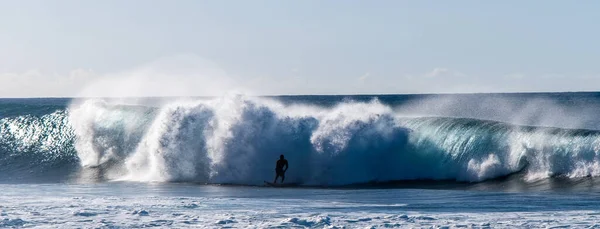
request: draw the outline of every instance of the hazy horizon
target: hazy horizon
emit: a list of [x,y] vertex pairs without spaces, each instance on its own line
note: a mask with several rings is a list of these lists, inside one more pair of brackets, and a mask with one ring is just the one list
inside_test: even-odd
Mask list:
[[52,97],[152,97],[177,96],[219,96],[232,93],[251,95],[341,95],[368,94],[444,94],[600,91],[600,67],[595,62],[600,56],[600,46],[595,45],[600,38],[600,33],[592,29],[599,18],[600,3],[587,1],[576,4],[558,1],[499,2],[456,1],[449,3],[380,1],[374,2],[349,1],[339,2],[302,1],[298,2],[265,1],[260,4],[254,2],[182,1],[118,1],[84,2],[69,0],[46,1],[36,0],[21,1],[9,0],[0,3],[0,98]]

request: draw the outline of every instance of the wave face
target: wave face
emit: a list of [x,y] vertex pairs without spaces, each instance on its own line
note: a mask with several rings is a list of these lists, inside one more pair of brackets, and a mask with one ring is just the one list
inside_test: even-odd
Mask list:
[[286,175],[286,181],[312,185],[331,186],[375,182],[419,180],[448,180],[474,182],[487,181],[517,173],[524,182],[534,182],[553,177],[579,178],[600,176],[600,131],[514,125],[503,122],[458,117],[408,116],[394,107],[375,100],[367,102],[340,101],[331,106],[321,106],[306,104],[286,104],[276,100],[235,95],[212,99],[173,100],[159,106],[134,105],[99,99],[76,100],[71,106],[30,115],[17,113],[0,117],[0,170],[3,180],[35,179],[40,180],[116,180],[150,182],[193,182],[227,184],[257,185],[274,178],[274,165],[280,154],[284,154],[291,166]]
[[[68,116],[64,110],[38,117],[30,115],[25,115],[0,119],[0,168],[1,180],[8,181],[22,181],[22,179],[43,181],[51,176],[55,178],[62,179],[74,169],[78,166],[77,154],[73,147],[75,136],[69,124]],[[39,176],[45,174],[42,178]]]

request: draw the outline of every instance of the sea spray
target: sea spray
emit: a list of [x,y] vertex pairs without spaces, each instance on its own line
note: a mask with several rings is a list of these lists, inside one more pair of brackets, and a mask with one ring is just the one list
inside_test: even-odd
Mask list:
[[234,95],[208,99],[173,99],[161,105],[147,105],[121,102],[107,99],[81,99],[66,109],[38,115],[12,115],[0,119],[0,155],[4,179],[27,176],[42,178],[53,171],[69,171],[76,174],[92,174],[101,181],[119,180],[149,182],[169,182],[173,181],[254,185],[274,178],[274,164],[281,153],[290,161],[290,169],[286,175],[286,180],[307,185],[321,185],[330,186],[361,183],[413,180],[446,180],[478,182],[520,173],[526,182],[558,176],[572,178],[600,176],[600,132],[589,130],[522,126],[493,121],[469,118],[408,116],[399,109],[375,100],[368,102],[344,101],[328,107],[305,104],[288,104],[272,99]]

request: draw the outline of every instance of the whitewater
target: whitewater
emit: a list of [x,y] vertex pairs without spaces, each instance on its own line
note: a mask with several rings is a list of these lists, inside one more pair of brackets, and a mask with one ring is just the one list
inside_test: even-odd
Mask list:
[[[0,99],[0,187],[3,193],[0,199],[0,226],[19,227],[216,227],[549,227],[553,226],[594,227],[600,214],[596,199],[600,170],[600,118],[595,117],[600,108],[600,96],[596,93],[542,93],[535,94],[407,95],[301,96],[257,97],[236,94],[207,98],[134,98]],[[290,163],[285,182],[300,184],[295,189],[265,188],[262,183],[274,179],[274,164],[282,153]]]

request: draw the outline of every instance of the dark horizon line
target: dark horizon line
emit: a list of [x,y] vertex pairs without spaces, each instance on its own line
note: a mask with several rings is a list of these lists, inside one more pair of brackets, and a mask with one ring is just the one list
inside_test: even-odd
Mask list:
[[[561,94],[565,93],[580,94],[585,94],[600,93],[600,91],[532,91],[528,92],[476,92],[454,93],[383,93],[379,94],[371,93],[345,94],[285,94],[263,95],[248,95],[251,97],[280,97],[303,96],[377,96],[393,96],[397,95],[414,96],[425,96],[448,95],[521,95],[525,94],[532,95],[539,94],[537,95],[546,94]],[[52,97],[0,97],[0,99],[71,99],[78,98],[76,99],[85,98],[183,98],[187,97],[196,98],[207,98],[222,97],[217,95],[207,96],[196,95],[194,96],[171,95],[167,96],[128,96],[124,97],[106,96],[73,97],[56,96]]]

